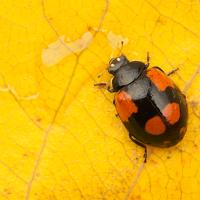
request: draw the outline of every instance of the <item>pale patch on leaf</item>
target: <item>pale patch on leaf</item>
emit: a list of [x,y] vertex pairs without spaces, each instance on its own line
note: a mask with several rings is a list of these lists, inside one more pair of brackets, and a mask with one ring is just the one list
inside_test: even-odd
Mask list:
[[71,54],[74,54],[86,49],[92,40],[93,36],[89,31],[83,34],[81,38],[76,40],[77,41],[69,42],[65,42],[65,36],[60,36],[60,38],[56,41],[50,44],[49,44],[47,49],[43,49],[42,54],[42,60],[44,64],[48,66],[52,66],[60,62],[62,59]]
[[122,41],[124,45],[128,43],[128,38],[121,35],[115,34],[111,31],[107,34],[107,36],[109,43],[113,49],[116,49],[121,47],[122,43]]

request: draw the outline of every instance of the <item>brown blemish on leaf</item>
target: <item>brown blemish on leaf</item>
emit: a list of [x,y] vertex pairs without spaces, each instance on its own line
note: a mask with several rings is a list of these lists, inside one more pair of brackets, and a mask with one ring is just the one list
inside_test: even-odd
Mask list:
[[5,188],[3,191],[4,194],[8,196],[12,194],[12,190],[9,188]]

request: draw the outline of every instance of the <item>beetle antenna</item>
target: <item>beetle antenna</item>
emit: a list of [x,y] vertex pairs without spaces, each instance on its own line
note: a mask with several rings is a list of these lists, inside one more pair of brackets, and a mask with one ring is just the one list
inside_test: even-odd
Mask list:
[[147,61],[146,66],[148,68],[150,64],[150,59],[149,52],[147,52],[146,63]]
[[97,78],[100,78],[107,70],[106,69],[104,70],[99,74],[98,73]]
[[121,41],[121,47],[119,51],[119,55],[123,54],[122,53],[124,42],[125,41]]

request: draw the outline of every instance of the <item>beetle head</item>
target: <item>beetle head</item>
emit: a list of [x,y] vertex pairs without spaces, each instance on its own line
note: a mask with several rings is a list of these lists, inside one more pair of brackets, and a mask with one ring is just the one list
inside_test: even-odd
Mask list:
[[112,58],[109,63],[108,70],[109,73],[114,75],[118,69],[122,66],[127,64],[129,62],[127,58],[123,55],[120,56],[115,58]]

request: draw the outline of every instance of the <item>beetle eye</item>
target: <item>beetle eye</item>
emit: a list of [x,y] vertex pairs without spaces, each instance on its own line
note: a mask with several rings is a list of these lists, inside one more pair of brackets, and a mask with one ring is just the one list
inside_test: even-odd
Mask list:
[[119,62],[121,60],[118,56],[117,61]]

